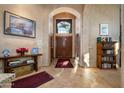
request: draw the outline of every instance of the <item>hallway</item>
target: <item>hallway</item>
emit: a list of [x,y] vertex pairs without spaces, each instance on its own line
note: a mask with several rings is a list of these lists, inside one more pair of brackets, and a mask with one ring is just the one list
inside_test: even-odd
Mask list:
[[[123,79],[123,55],[123,51],[124,47],[123,40],[124,33],[123,18],[124,13],[121,9],[122,5],[118,4],[112,5],[114,4],[100,4],[102,5],[96,4],[60,4],[62,5],[56,4],[45,4],[47,5],[42,4],[38,5],[36,4],[28,5],[22,4],[16,5],[18,4],[7,5],[1,4],[0,7],[1,14],[0,16],[1,20],[0,35],[1,42],[0,47],[0,73],[4,74],[9,73],[15,74],[15,76],[21,75],[13,80],[19,80],[18,79],[32,75],[35,76],[39,76],[36,74],[44,71],[51,75],[42,79],[50,78],[50,76],[55,77],[43,84],[40,83],[45,81],[38,77],[34,78],[30,77],[27,80],[20,82],[23,83],[35,85],[36,82],[32,83],[28,82],[24,82],[29,80],[32,81],[36,81],[35,79],[41,80],[36,83],[41,85],[35,86],[42,88],[118,88],[122,87]],[[68,65],[71,61],[67,60],[62,62],[56,59],[52,61],[55,58],[76,58],[76,60],[72,59],[71,60],[72,65]],[[61,66],[71,67],[69,68],[59,68],[56,64],[57,62]],[[11,86],[13,79],[9,82]],[[7,80],[9,78],[3,78]]]

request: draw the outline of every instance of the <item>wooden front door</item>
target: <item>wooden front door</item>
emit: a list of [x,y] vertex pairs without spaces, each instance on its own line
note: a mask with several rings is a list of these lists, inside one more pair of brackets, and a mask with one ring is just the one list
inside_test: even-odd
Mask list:
[[63,58],[67,57],[65,58],[72,57],[72,36],[56,36],[56,57],[63,57],[61,58],[65,57]]
[[70,58],[75,56],[75,48],[74,43],[75,45],[74,39],[75,41],[74,35],[75,37],[75,30],[74,32],[75,26],[75,18],[76,18],[75,16],[71,14],[66,12],[64,12],[56,14],[53,18],[54,23],[53,27],[54,27],[53,31],[54,29],[54,57],[57,58]]

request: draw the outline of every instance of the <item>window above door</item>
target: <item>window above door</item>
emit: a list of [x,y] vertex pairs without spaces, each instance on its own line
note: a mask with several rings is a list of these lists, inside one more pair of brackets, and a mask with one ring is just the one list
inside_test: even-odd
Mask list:
[[72,33],[72,19],[56,19],[56,33],[59,34],[67,34]]

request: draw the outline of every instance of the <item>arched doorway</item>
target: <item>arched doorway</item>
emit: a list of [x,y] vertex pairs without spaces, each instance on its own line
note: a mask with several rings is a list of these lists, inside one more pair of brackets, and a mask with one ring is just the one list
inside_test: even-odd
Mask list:
[[[58,8],[53,11],[49,14],[49,51],[48,55],[49,53],[48,57],[51,58],[55,56],[55,53],[54,55],[50,55],[54,53],[51,53],[55,51],[53,50],[54,46],[54,41],[53,43],[54,36],[53,38],[54,30],[54,25],[53,27],[54,23],[54,16],[60,13],[64,13],[63,12],[71,14],[75,16],[75,37],[76,35],[75,39],[76,37],[75,41],[76,43],[78,44],[74,44],[78,46],[75,46],[75,51],[77,48],[77,52],[73,51],[76,53],[71,53],[75,55],[72,57],[79,57],[81,59],[81,51],[80,53],[81,49],[81,41],[80,43],[81,35],[81,20],[80,13],[79,13],[75,10],[71,8],[67,7],[61,7],[59,8]],[[48,60],[51,61],[51,59]],[[81,62],[79,64],[83,62],[79,61]],[[78,39],[78,42],[76,42],[77,41]]]
[[53,46],[54,44],[53,52],[54,58],[74,58],[75,56],[75,49],[76,51],[75,46],[75,19],[76,17],[72,14],[66,12],[62,12],[62,13],[57,14],[53,16],[53,30],[54,28],[53,34],[54,40],[53,38],[54,43]]

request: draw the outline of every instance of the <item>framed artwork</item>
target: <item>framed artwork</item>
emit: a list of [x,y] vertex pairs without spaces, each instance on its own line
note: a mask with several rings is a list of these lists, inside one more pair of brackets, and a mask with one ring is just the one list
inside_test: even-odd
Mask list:
[[108,24],[100,24],[100,35],[106,36],[107,34],[108,36]]
[[25,37],[29,37],[33,38],[36,37],[36,22],[30,19],[19,16],[15,14],[11,13],[7,11],[4,11],[4,34],[11,35],[20,36]]
[[32,48],[32,49],[31,53],[34,54],[38,54],[38,48]]
[[56,19],[56,33],[61,34],[72,33],[72,19]]

